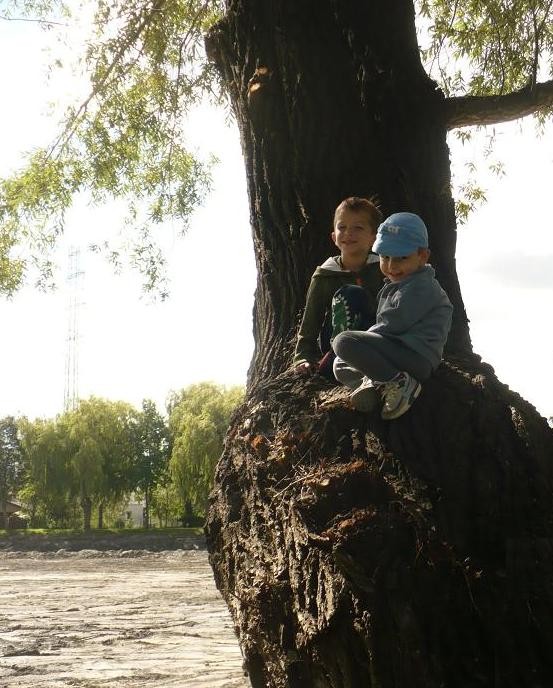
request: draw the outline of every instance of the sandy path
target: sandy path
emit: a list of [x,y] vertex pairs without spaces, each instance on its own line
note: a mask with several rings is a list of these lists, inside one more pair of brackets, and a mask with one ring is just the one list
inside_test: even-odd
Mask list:
[[249,682],[243,677],[241,656],[227,610],[215,587],[205,551],[141,552],[101,552],[86,550],[72,553],[0,553],[0,688],[80,688],[145,686],[191,688],[247,688]]

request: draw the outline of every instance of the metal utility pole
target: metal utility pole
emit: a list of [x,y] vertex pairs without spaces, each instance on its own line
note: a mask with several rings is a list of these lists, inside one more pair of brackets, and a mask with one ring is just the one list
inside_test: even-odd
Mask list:
[[64,411],[74,410],[78,402],[78,375],[79,353],[78,349],[79,339],[79,309],[82,304],[81,299],[82,279],[84,275],[84,271],[80,269],[80,249],[72,246],[69,251],[69,257],[67,278],[68,292],[68,322],[65,367]]

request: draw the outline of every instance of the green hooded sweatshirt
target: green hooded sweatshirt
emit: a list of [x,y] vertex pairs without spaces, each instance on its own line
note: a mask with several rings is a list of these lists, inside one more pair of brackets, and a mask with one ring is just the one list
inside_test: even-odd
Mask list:
[[343,286],[349,284],[362,286],[366,292],[370,311],[376,316],[377,294],[383,283],[383,276],[380,270],[379,257],[374,254],[369,254],[366,263],[360,271],[356,273],[343,269],[340,264],[339,256],[330,257],[323,265],[317,267],[312,277],[306,298],[306,304],[298,335],[293,363],[294,366],[302,362],[317,363],[330,348],[331,318],[331,308],[332,298],[336,291]]

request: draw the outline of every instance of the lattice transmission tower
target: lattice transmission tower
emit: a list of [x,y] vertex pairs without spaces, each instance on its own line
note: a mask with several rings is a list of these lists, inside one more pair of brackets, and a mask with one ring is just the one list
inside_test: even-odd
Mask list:
[[68,305],[68,322],[66,346],[64,399],[64,411],[74,410],[78,402],[79,345],[79,312],[82,305],[81,295],[84,272],[80,267],[80,248],[70,247],[69,252],[67,279]]

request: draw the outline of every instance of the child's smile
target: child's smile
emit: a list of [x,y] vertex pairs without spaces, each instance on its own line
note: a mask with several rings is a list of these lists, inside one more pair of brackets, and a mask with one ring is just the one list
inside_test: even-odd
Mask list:
[[423,248],[407,256],[396,257],[380,255],[380,267],[383,274],[393,282],[399,282],[415,272],[425,265],[428,257],[428,252]]
[[345,208],[337,212],[332,238],[337,247],[339,248],[342,254],[354,255],[359,254],[368,255],[376,237],[376,233],[366,213],[352,210]]

